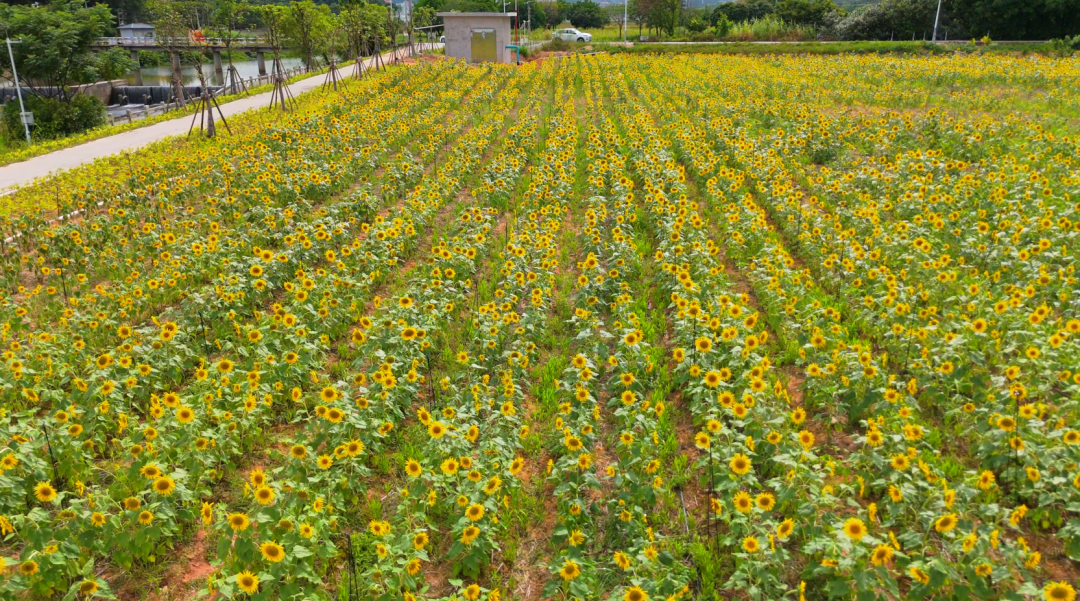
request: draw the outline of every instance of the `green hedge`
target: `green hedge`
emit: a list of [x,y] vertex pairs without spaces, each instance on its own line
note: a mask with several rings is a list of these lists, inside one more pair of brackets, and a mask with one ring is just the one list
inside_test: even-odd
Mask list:
[[[77,93],[67,103],[51,98],[43,98],[32,95],[24,96],[25,108],[34,114],[34,124],[31,129],[31,134],[34,141],[52,140],[79,133],[103,125],[106,120],[106,109],[104,104],[95,97]],[[5,105],[2,118],[6,136],[10,140],[20,140],[24,135],[19,115],[20,106],[18,100],[11,100]]]

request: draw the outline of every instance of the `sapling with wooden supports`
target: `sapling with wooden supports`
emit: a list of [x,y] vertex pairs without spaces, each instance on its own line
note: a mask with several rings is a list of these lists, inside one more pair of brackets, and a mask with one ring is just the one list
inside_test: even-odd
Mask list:
[[188,132],[188,137],[193,130],[196,120],[199,120],[200,130],[206,132],[207,137],[214,137],[217,131],[214,119],[214,109],[216,109],[221,120],[230,135],[231,130],[216,99],[210,91],[208,84],[202,69],[201,63],[197,57],[192,61],[201,85],[202,93],[198,101],[198,105]]

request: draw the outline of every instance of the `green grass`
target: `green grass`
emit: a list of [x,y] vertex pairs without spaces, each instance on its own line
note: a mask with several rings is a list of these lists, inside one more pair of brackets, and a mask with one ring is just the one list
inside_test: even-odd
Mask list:
[[847,53],[872,54],[947,54],[959,51],[984,53],[988,52],[1021,53],[1053,53],[1053,47],[1048,43],[999,44],[973,46],[969,44],[934,44],[927,42],[885,42],[859,41],[855,42],[809,42],[766,44],[744,42],[679,44],[675,45],[642,43],[627,47],[618,46],[602,47],[610,53],[653,54],[678,53],[762,54],[814,54],[831,55]]

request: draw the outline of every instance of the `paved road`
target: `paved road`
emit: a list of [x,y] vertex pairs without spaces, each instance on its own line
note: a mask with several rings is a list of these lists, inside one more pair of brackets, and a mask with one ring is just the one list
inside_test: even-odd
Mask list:
[[[186,135],[192,121],[192,114],[95,140],[76,146],[0,167],[0,196],[12,193],[13,187],[25,185],[45,176],[93,162],[96,159],[140,148],[169,136]],[[226,118],[252,109],[268,107],[272,92],[266,92],[221,104],[221,109]],[[325,74],[319,74],[288,85],[295,96],[317,88],[325,82]],[[350,63],[341,69],[343,76],[352,76],[354,66]],[[219,135],[224,134],[224,127],[218,122]]]

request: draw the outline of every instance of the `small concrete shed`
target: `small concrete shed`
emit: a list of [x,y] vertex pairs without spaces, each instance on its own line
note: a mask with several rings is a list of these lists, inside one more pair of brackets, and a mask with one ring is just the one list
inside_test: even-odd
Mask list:
[[155,35],[155,26],[143,23],[132,23],[117,26],[121,38],[126,39],[154,39]]
[[512,44],[511,31],[512,23],[516,16],[516,12],[503,13],[485,12],[440,12],[436,14],[444,20],[445,53],[448,58],[462,58],[474,63],[481,62],[513,63],[514,59],[514,51],[505,47]]

